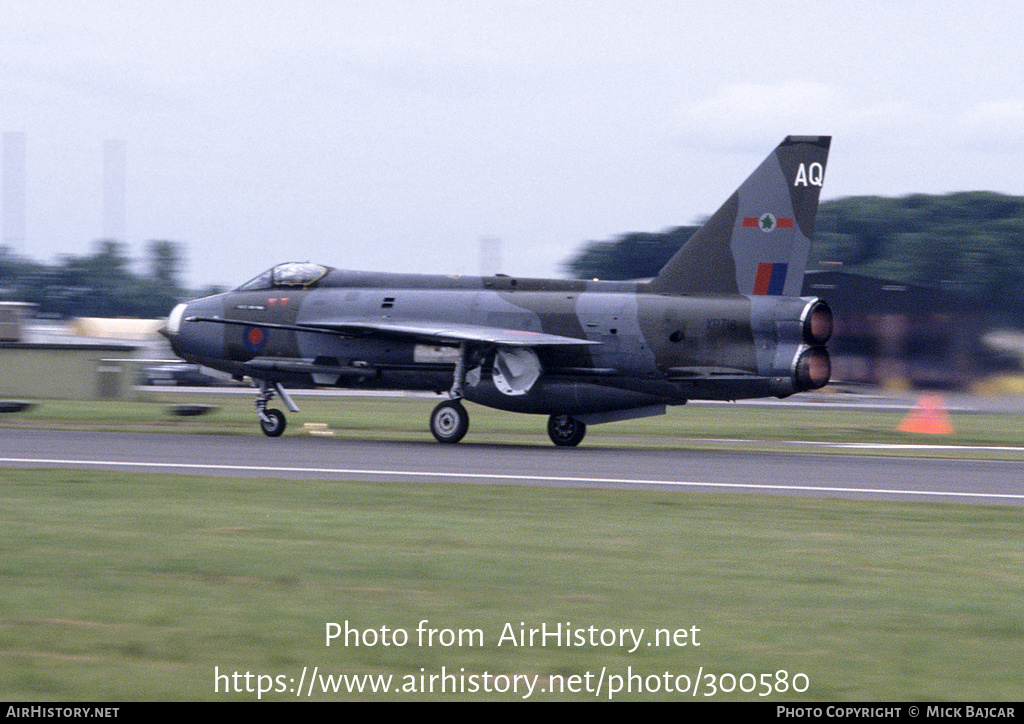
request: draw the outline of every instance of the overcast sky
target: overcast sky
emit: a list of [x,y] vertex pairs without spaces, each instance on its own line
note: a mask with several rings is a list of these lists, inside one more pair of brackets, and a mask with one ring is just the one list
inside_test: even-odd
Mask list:
[[822,198],[979,190],[1024,194],[1024,6],[1015,0],[850,2],[473,1],[455,2],[250,0],[98,1],[3,0],[0,4],[0,131],[26,134],[26,235],[16,251],[41,261],[90,252],[103,233],[103,141],[123,141],[126,161],[126,239],[132,255],[141,257],[146,239],[171,239],[187,244],[189,284],[239,283],[281,260],[310,260],[352,269],[478,274],[481,237],[502,239],[502,272],[523,276],[561,276],[561,264],[586,241],[686,224],[714,211],[786,134],[830,134],[834,139]]

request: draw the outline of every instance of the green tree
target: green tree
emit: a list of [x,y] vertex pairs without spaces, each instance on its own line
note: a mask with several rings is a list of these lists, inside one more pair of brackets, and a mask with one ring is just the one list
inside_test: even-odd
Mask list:
[[574,278],[614,280],[639,279],[654,276],[679,248],[700,227],[692,226],[683,226],[660,233],[631,233],[620,236],[615,241],[589,242],[582,251],[565,263],[564,268]]
[[147,257],[149,269],[149,277],[169,290],[180,290],[182,286],[182,276],[184,269],[184,253],[181,243],[165,240],[154,240],[147,243]]
[[84,256],[62,255],[54,265],[41,264],[16,257],[8,248],[0,247],[0,297],[7,300],[32,302],[37,305],[37,313],[44,316],[65,318],[79,316],[120,317],[141,317],[152,318],[166,316],[177,302],[190,295],[181,288],[181,274],[184,267],[184,255],[179,244],[167,241],[152,241],[147,247],[148,274],[138,275],[132,271],[132,261],[122,243],[111,240],[100,240],[95,243],[93,253]]
[[[962,192],[944,195],[915,194],[898,198],[871,196],[853,197],[824,202],[820,205],[808,269],[823,268],[825,264],[839,264],[847,272],[958,292],[976,308],[986,310],[1003,322],[1024,328],[1024,306],[1020,303],[1024,289],[1024,198],[988,192]],[[612,241],[590,242],[564,266],[576,278],[624,279],[653,277],[669,257],[695,232],[695,227],[681,227],[661,234],[637,233],[623,235]]]

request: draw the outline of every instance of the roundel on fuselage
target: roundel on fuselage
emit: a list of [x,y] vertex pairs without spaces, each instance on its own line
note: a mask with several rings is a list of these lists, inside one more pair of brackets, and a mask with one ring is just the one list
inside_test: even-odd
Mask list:
[[266,346],[270,332],[259,327],[249,326],[243,327],[243,343],[247,350],[256,353],[262,352]]

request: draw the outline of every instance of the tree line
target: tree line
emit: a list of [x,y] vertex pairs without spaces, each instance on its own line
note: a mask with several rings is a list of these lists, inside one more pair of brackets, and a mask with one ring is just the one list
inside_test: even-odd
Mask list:
[[[866,196],[844,198],[820,203],[808,269],[838,270],[898,282],[942,289],[959,295],[972,307],[990,312],[998,322],[1024,329],[1024,198],[988,192],[965,192],[942,195],[915,194],[897,198]],[[659,233],[628,233],[609,241],[590,242],[565,264],[565,270],[575,278],[638,279],[654,276],[665,262],[697,230],[698,226],[682,226]]]
[[[938,288],[958,294],[972,307],[990,312],[999,323],[1024,327],[1024,198],[988,192],[963,192],[944,195],[915,194],[897,198],[870,196],[850,197],[820,203],[808,269],[839,270],[909,284]],[[0,245],[0,300],[36,303],[38,316],[58,318],[89,316],[156,318],[166,316],[178,301],[223,291],[223,286],[190,291],[184,287],[185,251],[180,242],[157,240],[147,242],[138,272],[123,243],[100,239],[90,255],[62,255],[51,265],[18,256]],[[626,233],[612,240],[589,242],[563,265],[567,275],[580,279],[638,279],[652,277],[699,226],[681,226],[661,232]]]
[[27,302],[37,305],[35,315],[50,318],[92,317],[120,317],[157,318],[167,316],[175,304],[187,297],[197,296],[220,289],[191,293],[183,287],[185,256],[181,243],[157,239],[147,243],[141,271],[135,272],[125,244],[111,240],[100,240],[95,243],[93,253],[80,256],[62,254],[54,264],[41,263],[15,254],[7,247],[0,246],[0,300]]

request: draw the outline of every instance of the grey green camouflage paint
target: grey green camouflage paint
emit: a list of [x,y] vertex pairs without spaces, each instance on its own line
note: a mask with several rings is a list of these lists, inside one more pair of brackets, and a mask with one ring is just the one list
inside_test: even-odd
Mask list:
[[[180,357],[235,375],[284,384],[320,384],[378,389],[459,391],[470,401],[509,411],[574,416],[589,423],[652,414],[687,400],[782,396],[824,385],[828,377],[828,356],[823,346],[831,330],[830,312],[820,300],[799,297],[830,143],[829,137],[787,137],[650,282],[609,282],[371,273],[330,269],[309,285],[259,284],[182,305],[173,312],[166,334]],[[461,348],[466,357],[464,386],[453,385]]]

